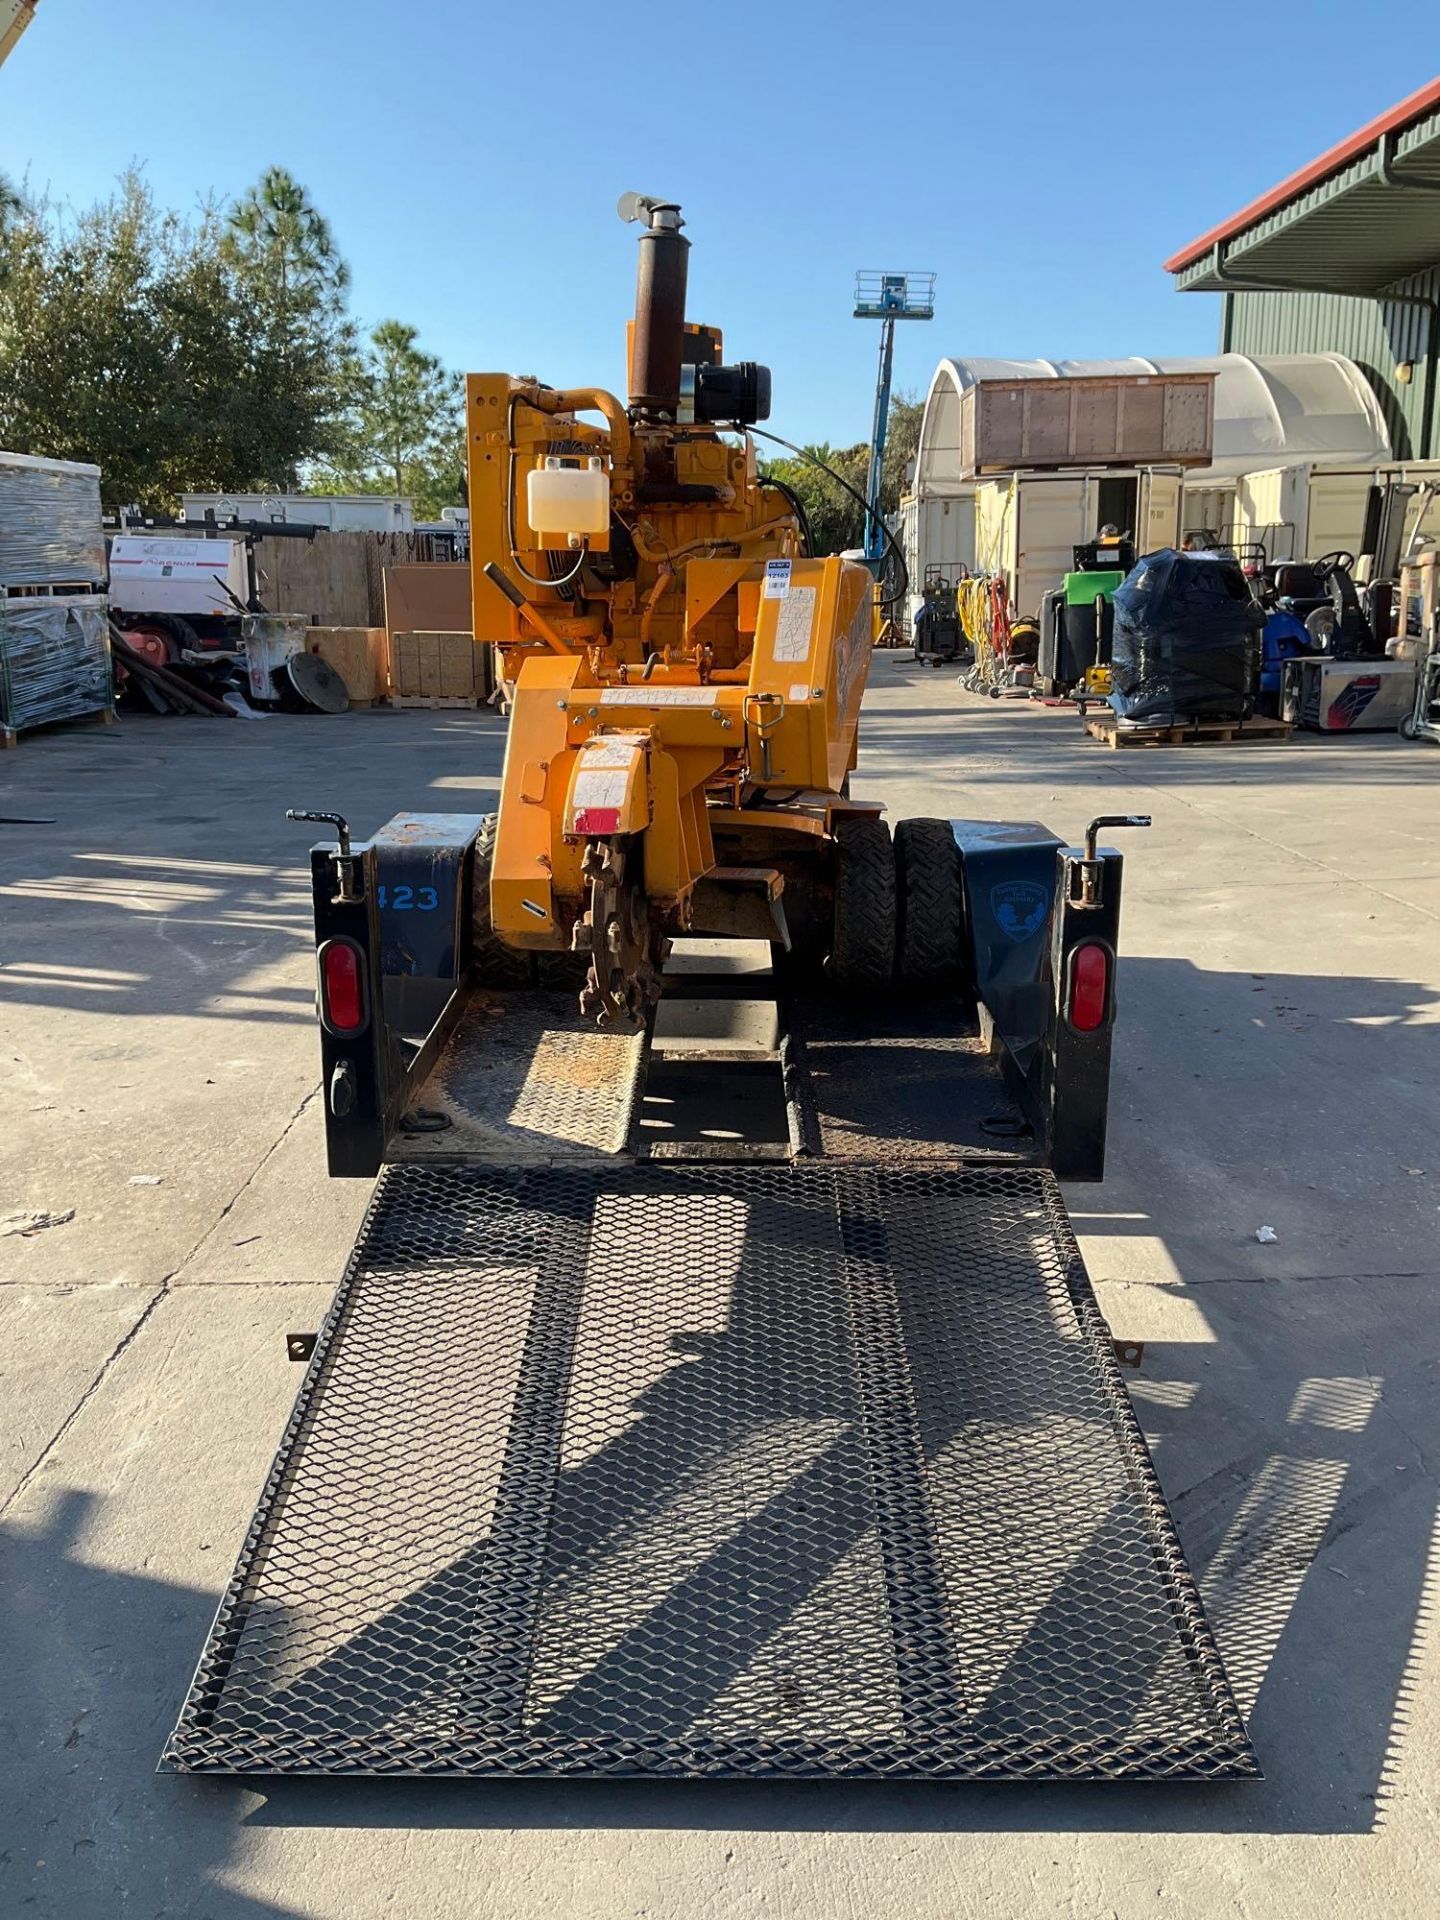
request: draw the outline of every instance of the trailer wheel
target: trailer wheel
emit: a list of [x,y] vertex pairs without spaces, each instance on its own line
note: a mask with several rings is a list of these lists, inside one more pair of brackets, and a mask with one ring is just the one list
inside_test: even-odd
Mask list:
[[474,973],[479,984],[499,989],[530,986],[532,977],[531,956],[507,946],[493,930],[490,905],[490,879],[496,828],[494,815],[485,817],[475,842],[472,874],[472,952]]
[[893,975],[895,952],[896,866],[890,830],[884,821],[874,816],[857,816],[841,822],[836,831],[834,926],[829,968],[831,982],[847,990],[888,986]]
[[964,951],[963,879],[961,856],[948,821],[922,818],[901,820],[894,833],[897,887],[897,973],[904,982],[929,990],[953,989],[962,978]]

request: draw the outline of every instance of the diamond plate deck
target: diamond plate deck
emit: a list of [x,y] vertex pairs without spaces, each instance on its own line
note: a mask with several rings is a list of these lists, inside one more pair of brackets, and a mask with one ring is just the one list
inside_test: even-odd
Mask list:
[[611,1164],[605,1167],[393,1168],[385,1175],[325,1326],[164,1763],[180,1771],[249,1773],[1214,1779],[1255,1773],[1255,1764],[1123,1387],[1052,1177],[1038,1168]]
[[817,1151],[834,1158],[870,1161],[988,1159],[1028,1163],[1038,1158],[1037,1144],[1007,1088],[998,1061],[991,1057],[974,1024],[960,1021],[952,1002],[915,1000],[878,1005],[817,1000],[797,1010],[791,1029],[796,1049],[801,1103]]
[[639,1094],[645,1051],[644,1034],[603,1031],[579,1021],[574,993],[480,993],[467,1006],[412,1106],[449,1122],[441,1130],[407,1133],[402,1125],[390,1142],[388,1157],[396,1162],[591,1160],[620,1153],[626,1148]]

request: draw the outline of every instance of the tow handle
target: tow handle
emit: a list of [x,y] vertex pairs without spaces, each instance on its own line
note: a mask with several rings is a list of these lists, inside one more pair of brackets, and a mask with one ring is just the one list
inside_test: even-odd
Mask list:
[[1098,908],[1103,905],[1104,866],[1097,853],[1097,836],[1102,829],[1119,827],[1148,828],[1152,823],[1152,817],[1145,815],[1110,815],[1093,818],[1086,830],[1083,859],[1070,862],[1069,895],[1072,905],[1083,908]]

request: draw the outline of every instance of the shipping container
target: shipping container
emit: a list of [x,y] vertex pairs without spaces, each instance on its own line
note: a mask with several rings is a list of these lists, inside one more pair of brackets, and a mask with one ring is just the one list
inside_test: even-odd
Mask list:
[[1178,469],[1143,468],[1130,471],[1100,470],[1051,474],[1015,473],[980,481],[976,489],[976,558],[978,569],[1005,577],[1013,613],[1037,618],[1046,592],[1059,587],[1074,565],[1073,548],[1094,540],[1100,528],[1108,523],[1133,540],[1137,555],[1179,543],[1182,475]]
[[976,567],[975,489],[966,488],[956,494],[923,498],[910,493],[901,500],[899,533],[909,578],[908,613],[912,621],[922,599],[926,574],[937,569],[949,584]]
[[989,474],[1021,468],[1086,468],[1107,465],[1206,466],[1213,455],[1215,374],[1193,373],[1040,379],[982,379],[959,395],[959,466],[963,474]]
[[1335,468],[1299,464],[1268,469],[1239,477],[1235,489],[1234,540],[1262,545],[1269,560],[1314,559],[1335,550],[1359,555],[1370,550],[1376,527],[1376,496],[1393,489],[1408,490],[1399,496],[1404,519],[1398,548],[1402,553],[1417,530],[1422,539],[1440,540],[1440,491],[1426,498],[1427,486],[1440,486],[1440,461],[1397,465]]

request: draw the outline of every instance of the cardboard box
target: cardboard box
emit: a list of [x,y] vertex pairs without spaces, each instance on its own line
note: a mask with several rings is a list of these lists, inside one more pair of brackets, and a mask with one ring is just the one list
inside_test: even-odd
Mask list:
[[414,563],[387,566],[384,571],[385,626],[390,634],[471,632],[473,625],[470,570],[467,564],[452,562]]
[[307,649],[326,661],[344,680],[352,705],[365,705],[385,698],[388,691],[388,655],[386,630],[382,627],[357,627],[323,626],[310,629],[306,639]]
[[478,704],[486,699],[490,690],[489,648],[478,646],[470,632],[420,631],[392,633],[390,643],[391,699],[396,703],[451,703]]

